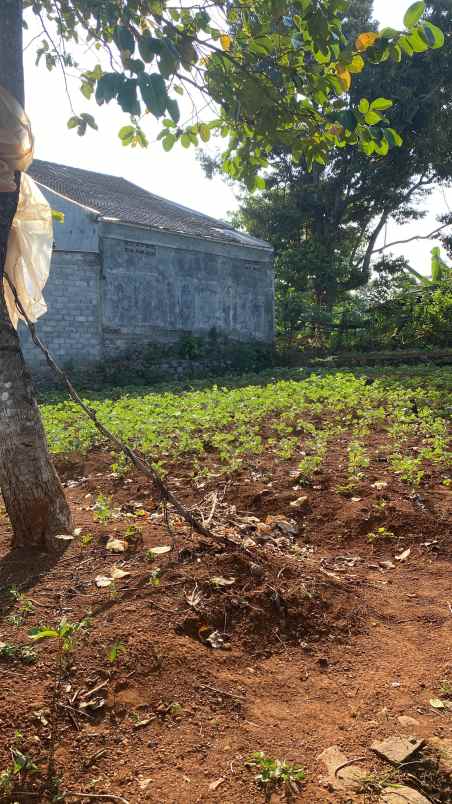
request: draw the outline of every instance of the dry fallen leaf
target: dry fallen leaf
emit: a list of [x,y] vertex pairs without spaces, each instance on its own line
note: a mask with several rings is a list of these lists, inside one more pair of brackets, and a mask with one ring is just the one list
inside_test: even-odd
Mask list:
[[371,484],[374,489],[380,490],[386,488],[388,485],[389,484],[385,481],[377,481],[372,484]]
[[446,708],[445,702],[438,698],[434,698],[429,700],[429,702],[432,707],[436,709],[442,709]]
[[225,587],[230,586],[234,584],[236,579],[233,577],[227,578],[220,576],[214,576],[209,579],[211,584],[216,587]]
[[125,552],[128,546],[126,541],[112,537],[109,540],[106,545],[106,549],[112,552]]
[[395,556],[396,561],[404,562],[411,554],[411,548],[408,548],[400,554]]
[[73,532],[74,537],[77,537],[81,535],[83,529],[81,527],[77,527]]
[[113,580],[119,579],[130,575],[130,573],[116,566],[113,566],[111,570],[110,575]]
[[163,546],[158,546],[150,548],[149,552],[155,555],[162,555],[167,553],[171,551],[171,546],[167,545]]
[[95,579],[95,583],[97,587],[101,588],[105,587],[109,587],[112,583],[112,578],[102,575],[98,575]]

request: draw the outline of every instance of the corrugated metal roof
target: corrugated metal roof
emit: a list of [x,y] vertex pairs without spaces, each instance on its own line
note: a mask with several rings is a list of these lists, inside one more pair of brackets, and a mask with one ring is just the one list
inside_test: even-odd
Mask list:
[[81,205],[97,212],[101,218],[113,219],[123,223],[142,226],[152,229],[156,229],[249,247],[271,249],[268,243],[236,230],[228,224],[192,210],[151,193],[122,178],[35,159],[29,170],[30,175],[40,184]]

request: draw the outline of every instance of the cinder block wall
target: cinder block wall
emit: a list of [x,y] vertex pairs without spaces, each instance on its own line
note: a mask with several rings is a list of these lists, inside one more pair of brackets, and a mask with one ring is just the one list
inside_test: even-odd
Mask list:
[[[102,338],[100,314],[100,259],[98,254],[75,252],[61,252],[56,251],[53,256],[50,277],[43,294],[49,311],[39,319],[37,326],[38,333],[60,363],[65,364],[72,362],[91,363],[100,360],[102,356]],[[45,359],[33,343],[26,327],[20,322],[19,330],[23,351],[27,362],[35,372],[46,369]]]
[[[110,222],[98,222],[94,231],[92,214],[79,208],[75,211],[64,209],[70,228],[67,232],[56,230],[57,238],[49,280],[44,293],[49,312],[38,321],[38,332],[60,363],[81,366],[115,358],[151,343],[175,342],[184,334],[206,335],[213,328],[234,340],[271,342],[274,334],[274,276],[271,250],[227,244]],[[24,326],[20,324],[20,334],[26,359],[34,373],[46,373],[44,359],[33,344]],[[82,249],[85,242],[92,247],[99,243],[99,253]],[[51,199],[52,206],[63,207],[61,199]]]
[[274,334],[274,288],[272,251],[262,249],[254,249],[115,224],[102,226],[101,241],[103,269],[102,294],[102,322],[104,355],[111,356],[150,342],[173,342],[186,332],[204,336],[213,328],[235,340],[271,342]]

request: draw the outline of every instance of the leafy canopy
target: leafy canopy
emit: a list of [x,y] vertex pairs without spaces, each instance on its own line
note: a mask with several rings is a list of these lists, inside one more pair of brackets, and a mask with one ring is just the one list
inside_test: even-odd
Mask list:
[[[98,64],[82,67],[81,91],[86,98],[94,97],[99,105],[116,102],[132,120],[119,131],[124,145],[148,145],[141,123],[146,111],[164,123],[159,136],[166,151],[179,141],[184,148],[208,141],[213,131],[228,139],[224,157],[224,167],[234,179],[244,180],[249,188],[264,185],[258,174],[273,147],[280,145],[291,149],[296,159],[303,155],[309,164],[325,164],[332,147],[354,145],[368,154],[382,154],[402,144],[399,134],[390,126],[385,113],[392,105],[391,99],[377,97],[352,105],[349,94],[354,74],[360,73],[368,63],[396,60],[442,46],[445,39],[440,29],[424,19],[425,2],[415,2],[405,14],[405,30],[362,31],[354,40],[348,40],[344,31],[348,0],[188,0],[182,7],[169,0],[25,0],[24,7],[55,24],[58,35],[55,39],[44,25],[46,36],[38,52],[49,68],[76,63],[69,47],[88,40],[99,53]],[[181,126],[178,95],[194,92],[198,110],[207,102],[215,104],[215,115],[210,121]],[[73,116],[68,125],[82,135],[89,127],[96,128],[95,119],[87,113]]]

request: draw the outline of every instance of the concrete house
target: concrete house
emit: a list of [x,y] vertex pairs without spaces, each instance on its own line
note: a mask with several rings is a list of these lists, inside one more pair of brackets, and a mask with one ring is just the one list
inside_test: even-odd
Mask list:
[[[53,208],[64,213],[65,221],[54,225],[54,250],[50,277],[44,293],[49,311],[38,321],[38,331],[58,360],[82,365],[115,358],[153,342],[175,342],[184,334],[207,335],[213,328],[234,340],[271,342],[274,329],[274,283],[272,250],[269,244],[235,230],[229,225],[152,194],[121,178],[36,160],[29,171]],[[26,359],[33,368],[41,366],[41,356],[31,343],[27,331],[22,326],[20,332]]]

